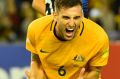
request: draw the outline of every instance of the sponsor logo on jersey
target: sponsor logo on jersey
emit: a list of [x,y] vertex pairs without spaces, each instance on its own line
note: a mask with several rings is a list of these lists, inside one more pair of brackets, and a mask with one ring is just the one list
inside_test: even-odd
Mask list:
[[40,49],[40,52],[43,53],[49,53],[49,52],[42,49]]

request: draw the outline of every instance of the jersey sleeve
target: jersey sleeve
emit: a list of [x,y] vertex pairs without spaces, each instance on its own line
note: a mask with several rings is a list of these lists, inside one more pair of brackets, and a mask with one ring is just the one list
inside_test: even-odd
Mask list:
[[109,40],[108,39],[104,39],[106,40],[102,41],[102,43],[100,51],[90,60],[89,65],[92,66],[103,66],[107,64],[109,55]]
[[26,49],[31,52],[36,54],[35,45],[35,33],[32,22],[28,27],[26,41]]

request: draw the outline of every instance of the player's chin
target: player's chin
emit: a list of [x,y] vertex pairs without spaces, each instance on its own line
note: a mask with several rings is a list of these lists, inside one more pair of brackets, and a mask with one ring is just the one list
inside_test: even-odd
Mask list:
[[74,37],[75,36],[65,36],[65,40],[68,41],[72,40]]
[[70,34],[68,34],[66,33],[64,37],[66,41],[67,40],[68,41],[73,39],[75,37],[75,33],[74,32]]

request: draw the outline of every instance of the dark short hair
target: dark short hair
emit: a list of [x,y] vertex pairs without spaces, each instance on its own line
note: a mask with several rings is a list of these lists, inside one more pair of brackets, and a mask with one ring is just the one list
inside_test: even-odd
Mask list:
[[55,0],[55,8],[58,12],[62,7],[69,8],[70,8],[74,6],[79,5],[82,7],[82,3],[81,0]]

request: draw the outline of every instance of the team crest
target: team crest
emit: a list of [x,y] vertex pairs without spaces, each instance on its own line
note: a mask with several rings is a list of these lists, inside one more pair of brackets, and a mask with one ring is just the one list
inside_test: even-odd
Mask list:
[[85,58],[81,55],[76,55],[73,60],[75,61],[82,62],[83,62]]

